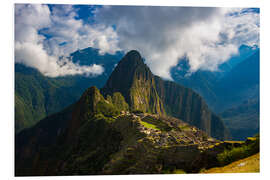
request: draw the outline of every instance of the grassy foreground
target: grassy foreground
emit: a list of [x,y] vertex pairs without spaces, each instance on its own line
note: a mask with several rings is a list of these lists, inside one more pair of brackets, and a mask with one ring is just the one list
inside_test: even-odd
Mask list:
[[226,166],[222,167],[212,168],[208,170],[206,170],[200,173],[251,173],[260,172],[260,153],[258,153],[256,154],[251,156],[234,162]]

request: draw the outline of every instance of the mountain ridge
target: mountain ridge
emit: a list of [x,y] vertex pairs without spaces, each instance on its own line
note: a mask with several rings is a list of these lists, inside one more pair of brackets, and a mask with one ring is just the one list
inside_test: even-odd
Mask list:
[[[143,61],[141,56],[138,51],[131,50],[122,59],[112,73],[107,82],[101,91],[104,96],[109,95],[115,92],[120,92],[124,96],[132,111],[137,111],[135,110],[163,115],[169,115],[183,120],[205,131],[210,135],[214,137],[223,139],[227,137],[229,133],[222,121],[218,116],[212,113],[200,95],[187,88],[173,82],[165,81],[159,77],[152,74],[151,70],[148,67]],[[219,132],[214,129],[219,126]],[[214,119],[212,123],[211,119]],[[218,124],[218,126],[214,125]]]
[[[50,116],[42,120],[32,128],[26,129],[21,132],[16,136],[15,176],[65,175],[108,174],[141,174],[164,173],[165,171],[172,171],[175,167],[183,169],[188,172],[197,172],[203,167],[211,167],[216,165],[215,157],[226,145],[210,137],[204,132],[178,119],[145,113],[136,113],[122,112],[102,96],[96,87],[90,87],[85,92],[77,103],[70,106],[63,111]],[[213,149],[216,144],[221,144],[216,147]]]
[[[182,59],[176,66],[171,69],[171,73],[174,81],[192,89],[198,93],[203,97],[214,112],[219,113],[223,111],[232,106],[239,105],[248,98],[249,94],[253,93],[253,95],[258,94],[258,91],[252,91],[253,88],[258,89],[255,85],[259,86],[259,54],[260,48],[254,49],[247,46],[241,46],[239,49],[239,55],[233,57],[221,65],[220,64],[219,71],[214,72],[205,70],[200,70],[188,75],[190,67],[186,58]],[[244,88],[244,82],[247,85]],[[239,94],[235,97],[234,94]],[[244,65],[249,63],[251,65]],[[241,87],[238,85],[242,85]]]

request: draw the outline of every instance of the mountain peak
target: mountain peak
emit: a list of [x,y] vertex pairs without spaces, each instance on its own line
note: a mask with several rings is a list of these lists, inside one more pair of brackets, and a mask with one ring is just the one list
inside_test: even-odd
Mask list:
[[93,86],[89,88],[83,93],[83,94],[80,100],[80,101],[83,107],[84,106],[92,112],[94,112],[96,110],[96,106],[98,102],[104,100],[103,96],[100,93],[100,92],[97,87]]
[[91,87],[87,89],[84,93],[82,97],[86,96],[90,96],[89,95],[94,97],[99,96],[100,96],[100,93],[97,87],[93,86],[91,86]]
[[128,89],[132,86],[136,72],[140,68],[142,73],[148,70],[149,68],[145,65],[139,52],[135,50],[131,50],[124,56],[115,68],[102,91],[103,91],[103,94],[108,94],[112,95],[112,92],[120,92],[126,97]]
[[131,110],[139,110],[145,112],[164,114],[165,111],[155,88],[154,84],[154,76],[149,69],[146,64],[144,64],[143,60],[139,52],[135,50],[132,50],[127,53],[119,63],[112,73],[103,89],[101,91],[104,96],[111,95],[115,92],[120,92],[124,96],[126,101],[130,106]]
[[141,56],[139,52],[135,50],[132,50],[128,52],[119,63],[118,65],[121,66],[126,66],[124,67],[128,66],[128,68],[132,68],[132,69],[138,66],[139,65],[144,65],[144,63]]
[[[171,115],[202,129],[207,132],[207,134],[223,139],[227,134],[226,129],[221,119],[212,114],[204,100],[196,93],[189,89],[168,81],[163,81],[160,77],[154,76],[149,68],[143,61],[139,52],[135,50],[131,50],[125,55],[115,68],[105,85],[101,90],[103,96],[105,97],[108,95],[112,96],[116,91],[122,94],[128,104],[131,111],[136,111],[138,110],[143,112],[164,115]],[[217,126],[220,127],[218,132],[215,131]]]
[[130,51],[125,55],[128,57],[135,57],[139,59],[141,59],[141,57],[140,53],[136,50],[132,50]]

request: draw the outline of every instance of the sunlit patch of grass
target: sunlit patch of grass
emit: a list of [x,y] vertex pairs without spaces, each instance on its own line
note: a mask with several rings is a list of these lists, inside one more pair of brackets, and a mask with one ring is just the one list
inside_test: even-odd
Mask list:
[[177,169],[173,171],[173,174],[185,174],[187,173],[183,170],[181,169]]
[[154,118],[156,117],[149,116],[147,116],[141,119],[142,121],[153,125],[159,130],[163,131],[167,131],[167,132],[172,130],[172,128],[166,123],[161,120]]
[[247,140],[254,141],[256,140],[256,137],[248,137]]
[[180,125],[179,128],[184,131],[188,131],[191,130],[190,126],[186,124],[187,125]]
[[158,127],[153,124],[148,123],[144,121],[139,122],[144,126],[144,127],[153,129],[158,130],[160,130]]
[[186,172],[185,171],[181,169],[170,170],[166,169],[168,170],[163,170],[163,172],[161,173],[166,174],[186,174]]

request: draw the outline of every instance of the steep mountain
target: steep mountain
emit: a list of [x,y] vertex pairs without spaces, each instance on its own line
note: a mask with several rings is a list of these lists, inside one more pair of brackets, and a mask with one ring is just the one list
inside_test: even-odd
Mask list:
[[219,68],[223,74],[223,76],[230,72],[232,69],[240,63],[242,62],[258,51],[260,49],[257,47],[252,47],[244,45],[241,45],[238,50],[239,53],[238,54],[233,56],[228,60],[219,66]]
[[102,96],[97,88],[91,87],[85,91],[79,101],[60,112],[50,116],[42,120],[32,128],[26,129],[21,132],[16,136],[15,153],[15,176],[52,175],[79,175],[102,174],[139,174],[162,173],[169,173],[177,169],[181,169],[187,172],[197,172],[202,168],[209,168],[217,165],[216,155],[222,151],[229,145],[208,137],[206,133],[178,119],[145,113],[130,113],[117,108],[115,104],[111,103]]
[[[219,71],[214,72],[202,70],[199,70],[191,74],[189,72],[190,67],[186,58],[182,58],[176,66],[171,69],[171,74],[174,81],[192,89],[201,95],[206,101],[210,108],[217,112],[221,112],[233,105],[237,105],[241,104],[250,93],[256,94],[259,91],[253,92],[250,90],[254,87],[252,83],[252,78],[257,79],[259,78],[259,73],[254,72],[256,71],[259,72],[259,48],[255,49],[244,45],[239,48],[239,55],[234,56],[224,63],[219,66]],[[237,92],[239,89],[234,87],[234,85],[238,85],[245,79],[246,81],[246,87],[242,87],[240,92]],[[236,91],[240,96],[242,93],[243,97],[237,98],[230,96],[230,94],[235,93]],[[247,65],[250,61],[253,66],[247,67]],[[251,72],[252,75],[246,75],[247,72]],[[231,80],[235,82],[234,84],[230,84]],[[224,97],[224,93],[228,94],[228,96]],[[258,85],[257,88],[258,91]]]
[[51,114],[59,111],[78,100],[81,94],[90,86],[99,84],[101,77],[97,77],[93,78],[92,77],[76,76],[70,76],[54,78],[50,78],[43,75],[37,70],[20,64],[15,64],[15,132],[17,133],[23,129],[32,126],[40,120],[47,116]]
[[217,89],[218,94],[219,98],[219,102],[223,102],[222,104],[220,103],[217,105],[219,109],[223,110],[227,108],[225,107],[230,107],[234,106],[239,105],[244,101],[251,99],[258,99],[259,97],[259,81],[260,77],[259,64],[260,53],[261,52],[258,51],[244,61],[240,63],[231,70],[230,73],[220,80],[218,85],[216,89]]
[[119,63],[112,73],[104,87],[101,91],[105,95],[110,95],[115,92],[120,92],[125,98],[127,102],[132,110],[139,110],[145,112],[161,114],[165,114],[164,108],[156,90],[154,77],[150,70],[144,63],[139,53],[133,50],[128,53]]
[[222,118],[223,119],[226,126],[230,131],[232,138],[236,140],[243,140],[247,137],[251,137],[259,133],[259,103],[259,99],[252,99],[245,101],[241,104],[237,106],[230,108],[219,114]]
[[126,55],[119,63],[112,73],[104,87],[100,90],[104,96],[109,95],[115,92],[119,92],[124,96],[132,111],[139,111],[159,114],[164,115],[169,115],[180,119],[205,131],[210,135],[217,138],[224,139],[228,134],[228,133],[221,119],[210,111],[207,105],[201,97],[190,89],[184,87],[172,82],[165,81],[158,77],[153,75],[149,68],[145,65],[140,55],[137,51],[134,50],[127,53]]
[[43,118],[53,113],[60,111],[65,107],[73,103],[80,98],[80,95],[90,86],[102,87],[111,73],[115,65],[121,58],[123,56],[121,52],[118,52],[114,55],[107,54],[101,55],[99,54],[97,49],[91,48],[87,48],[76,52],[75,52],[70,55],[69,59],[78,64],[83,65],[102,64],[105,70],[105,71],[102,75],[94,77],[86,77],[81,75],[50,78],[43,75],[37,70],[20,64],[15,63],[15,132],[17,133],[23,129],[33,126],[36,123]]
[[209,106],[210,108],[215,110],[215,103],[218,102],[218,96],[216,93],[216,84],[217,86],[219,80],[220,74],[219,72],[215,73],[208,71],[199,70],[191,74],[187,73],[189,72],[187,71],[183,73],[183,70],[179,71],[174,68],[172,68],[171,72],[173,78],[175,82],[180,84],[186,87],[188,87],[192,89],[203,97]]
[[179,85],[173,82],[165,81],[160,78],[156,76],[156,82],[159,95],[165,107],[167,113],[172,116],[179,118],[186,122],[199,128],[203,130],[213,137],[220,139],[225,139],[229,137],[229,133],[224,124],[221,118],[215,114],[211,112],[207,105],[204,101],[201,96],[190,89]]
[[259,132],[259,62],[260,54],[259,49],[250,51],[249,47],[243,47],[240,53],[241,57],[234,57],[226,63],[230,65],[222,76],[216,73],[204,71],[198,71],[189,76],[188,72],[189,66],[187,60],[184,60],[179,63],[177,67],[172,69],[172,77],[174,77],[175,81],[193,89],[204,98],[209,106],[223,118],[225,123],[231,132],[233,139],[244,139],[249,136],[252,136]]
[[[32,127],[21,131],[15,138],[15,176],[50,175],[122,174],[172,173],[175,169],[181,169],[187,172],[197,172],[202,168],[209,168],[218,165],[217,154],[223,152],[224,148],[233,146],[212,138],[209,135],[223,139],[226,135],[226,130],[220,118],[212,113],[199,95],[191,90],[153,75],[149,69],[144,63],[138,51],[130,51],[119,63],[102,90],[104,97],[96,87],[88,88],[77,102],[60,111],[45,118]],[[172,115],[181,119],[174,118],[167,115]]]
[[30,127],[46,116],[61,110],[66,106],[74,102],[80,95],[82,91],[79,87],[75,88],[75,82],[70,79],[70,81],[66,81],[51,79],[44,76],[38,71],[20,64],[15,64],[15,132],[17,133],[25,128]]

